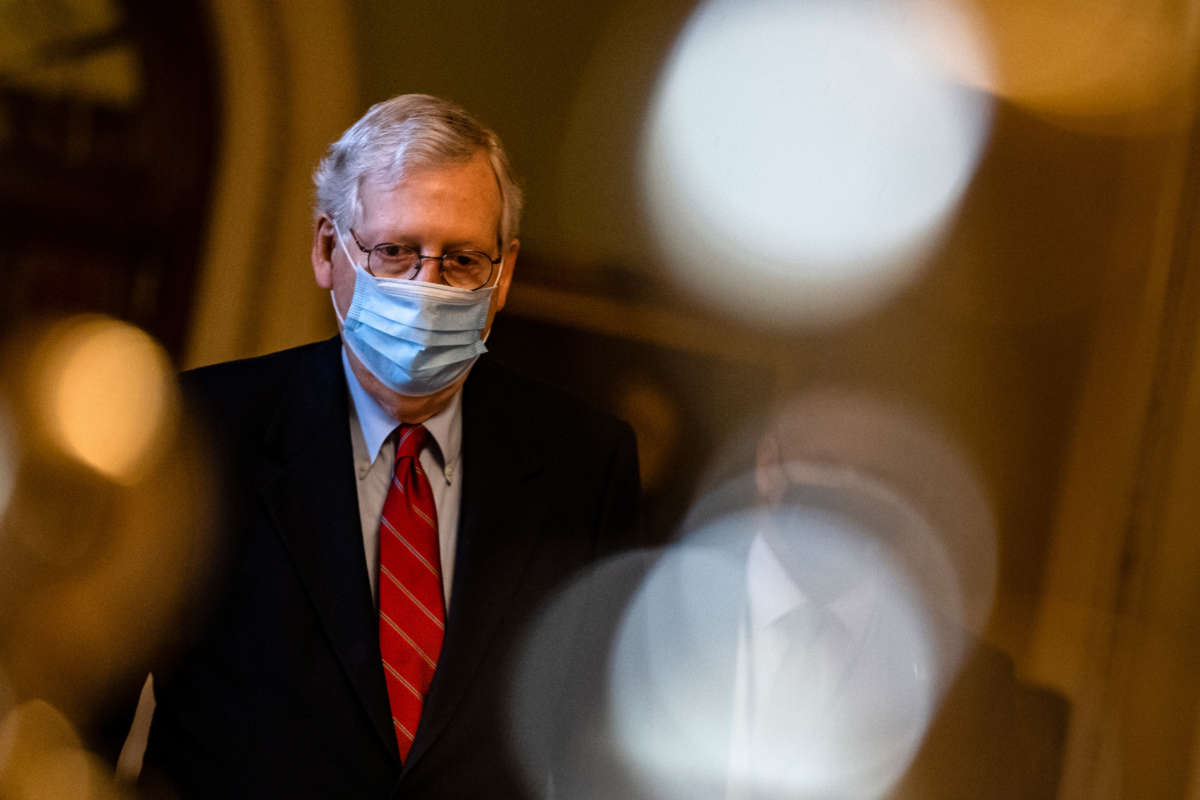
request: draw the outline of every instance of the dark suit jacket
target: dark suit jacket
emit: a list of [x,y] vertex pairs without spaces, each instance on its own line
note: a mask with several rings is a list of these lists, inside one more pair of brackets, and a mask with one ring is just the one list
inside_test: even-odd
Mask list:
[[379,653],[377,623],[363,554],[348,424],[348,396],[336,338],[255,359],[201,368],[182,377],[189,409],[210,426],[228,498],[204,604],[186,626],[178,657],[156,672],[157,707],[147,750],[143,783],[188,797],[523,797],[526,784],[513,763],[508,726],[511,665],[525,626],[566,578],[588,563],[623,546],[633,530],[639,491],[634,440],[629,426],[585,409],[546,387],[516,377],[485,359],[477,363],[463,390],[464,478],[456,565],[442,653],[411,752],[402,766],[398,758]]

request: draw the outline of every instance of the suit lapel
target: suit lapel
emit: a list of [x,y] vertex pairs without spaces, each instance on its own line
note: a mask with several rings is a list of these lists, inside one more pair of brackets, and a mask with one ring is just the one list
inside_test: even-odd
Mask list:
[[405,764],[406,771],[421,757],[447,724],[467,688],[474,682],[486,653],[493,642],[510,597],[522,583],[522,574],[536,541],[537,476],[542,464],[532,438],[518,426],[517,402],[483,363],[477,365],[463,391],[463,441],[464,475],[455,569],[443,648],[415,740]]
[[314,349],[307,362],[294,372],[275,426],[266,432],[263,464],[259,476],[259,490],[273,522],[308,593],[325,634],[383,747],[394,756],[397,752],[378,647],[377,618],[366,572],[348,427],[349,416],[347,392],[340,357],[340,340],[336,337]]

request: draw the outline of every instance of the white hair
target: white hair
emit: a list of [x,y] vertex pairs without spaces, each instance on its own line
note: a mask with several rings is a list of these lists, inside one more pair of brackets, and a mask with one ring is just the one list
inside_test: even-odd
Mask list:
[[365,178],[378,178],[395,185],[413,168],[439,166],[469,159],[480,151],[485,152],[496,176],[501,198],[500,243],[502,248],[516,237],[523,203],[522,192],[514,177],[509,160],[497,135],[456,104],[430,95],[405,94],[374,105],[329,148],[314,173],[316,218],[327,214],[342,232],[348,229],[359,206],[359,187]]

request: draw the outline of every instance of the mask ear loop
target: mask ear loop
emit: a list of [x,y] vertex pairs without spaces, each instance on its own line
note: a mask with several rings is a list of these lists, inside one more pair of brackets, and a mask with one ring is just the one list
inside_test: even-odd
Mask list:
[[[341,247],[349,262],[356,271],[361,272],[363,270],[355,261],[345,244],[343,236],[336,223],[331,221],[332,226],[339,246]],[[335,316],[343,329],[345,325],[345,319],[341,314],[337,306],[334,290],[331,287],[330,292],[331,303],[335,312]]]
[[495,282],[493,283],[491,288],[493,289],[497,288],[502,279],[504,270],[505,262],[504,256],[502,252],[500,267],[500,270],[498,274]]
[[[500,270],[495,281],[489,289],[490,291],[494,292],[502,279],[504,270],[505,260],[502,253],[500,266]],[[488,339],[492,328],[490,324],[488,328],[480,340],[486,345]]]
[[345,318],[341,314],[336,303],[336,298],[332,290],[330,290],[331,303],[335,312],[335,315],[340,325],[344,328],[345,324]]
[[356,271],[361,272],[366,272],[365,267],[361,266],[357,263],[347,247],[345,243],[343,234],[340,232],[336,223],[332,223],[337,241],[347,258],[349,262]]
[[[343,238],[335,225],[334,229],[339,245],[346,255],[348,260],[356,271],[369,277],[373,277],[354,261],[345,245]],[[331,287],[329,292],[332,306],[339,324],[344,328],[346,321],[338,308],[334,291]],[[489,293],[493,292],[503,276],[504,264],[502,259],[500,270],[497,276],[496,282],[486,289]],[[482,342],[486,344],[487,340],[490,336],[490,326],[481,338]]]
[[[345,243],[344,237],[338,228],[337,224],[331,222],[339,245],[354,269],[365,274],[370,275],[366,268],[358,264],[354,259]],[[504,271],[505,261],[502,255],[500,265],[500,270],[495,281],[490,288],[495,289],[499,284],[502,279]]]

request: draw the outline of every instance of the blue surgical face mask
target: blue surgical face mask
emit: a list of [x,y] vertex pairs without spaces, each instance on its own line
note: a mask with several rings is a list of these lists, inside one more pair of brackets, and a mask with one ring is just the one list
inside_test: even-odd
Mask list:
[[473,291],[415,280],[380,278],[367,273],[351,256],[340,233],[335,230],[335,236],[355,271],[354,295],[345,318],[341,316],[334,297],[334,310],[343,326],[342,340],[360,362],[389,389],[406,396],[426,396],[438,392],[461,378],[487,349],[483,341],[494,285]]

